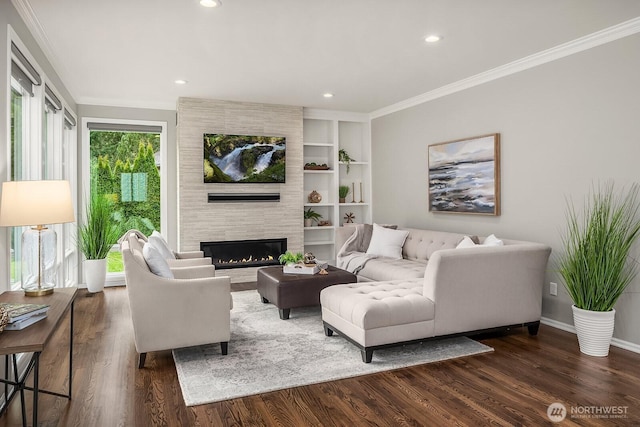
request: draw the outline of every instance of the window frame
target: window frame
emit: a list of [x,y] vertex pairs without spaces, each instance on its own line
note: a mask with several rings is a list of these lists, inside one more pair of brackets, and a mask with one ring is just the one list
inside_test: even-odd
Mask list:
[[[156,126],[161,128],[160,136],[160,227],[165,233],[168,228],[168,206],[167,202],[168,196],[167,190],[168,184],[168,175],[167,170],[168,160],[167,121],[161,121],[142,120],[132,119],[122,119],[91,117],[83,117],[81,125],[82,126],[81,149],[82,183],[81,187],[82,201],[89,200],[90,192],[90,130],[87,123],[101,123],[126,126],[129,125]],[[105,286],[120,286],[124,284],[124,272],[120,273],[108,273]],[[78,221],[86,222],[86,214],[83,208],[83,212],[78,214]],[[112,250],[120,252],[119,245],[114,245]],[[85,272],[82,268],[82,277],[85,278]]]

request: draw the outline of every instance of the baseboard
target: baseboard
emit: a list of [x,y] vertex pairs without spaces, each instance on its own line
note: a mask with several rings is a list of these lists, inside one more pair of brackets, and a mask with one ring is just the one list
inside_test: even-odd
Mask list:
[[[575,327],[572,325],[557,321],[553,319],[542,317],[540,322],[545,325],[549,326],[568,332],[575,334],[576,332]],[[611,345],[640,354],[640,345],[613,337],[611,341]]]

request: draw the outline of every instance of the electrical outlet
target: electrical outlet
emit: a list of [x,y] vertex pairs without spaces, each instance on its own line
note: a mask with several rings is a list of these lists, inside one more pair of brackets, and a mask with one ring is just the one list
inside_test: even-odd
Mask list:
[[553,282],[550,282],[550,294],[553,296],[557,296],[557,283]]

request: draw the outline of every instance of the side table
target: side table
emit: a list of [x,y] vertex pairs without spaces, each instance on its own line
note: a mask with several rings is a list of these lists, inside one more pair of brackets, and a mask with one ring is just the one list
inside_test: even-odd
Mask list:
[[[72,389],[72,371],[73,329],[74,320],[73,307],[78,288],[74,287],[70,288],[56,288],[53,294],[35,297],[26,297],[22,291],[7,291],[0,295],[0,302],[46,304],[50,306],[46,318],[19,331],[4,331],[0,333],[0,355],[5,355],[5,369],[4,378],[0,379],[5,386],[5,404],[0,414],[2,415],[17,392],[20,393],[22,408],[22,418],[23,426],[27,426],[24,390],[33,391],[33,426],[38,426],[38,400],[39,392],[71,399]],[[45,390],[39,389],[39,365],[40,355],[59,326],[66,312],[70,312],[69,368],[69,378],[68,395]],[[27,369],[21,376],[18,371],[16,355],[22,353],[33,353],[28,363]],[[33,388],[26,385],[26,379],[33,370]],[[15,381],[9,380],[9,371],[11,365]],[[9,392],[10,384],[14,388]]]

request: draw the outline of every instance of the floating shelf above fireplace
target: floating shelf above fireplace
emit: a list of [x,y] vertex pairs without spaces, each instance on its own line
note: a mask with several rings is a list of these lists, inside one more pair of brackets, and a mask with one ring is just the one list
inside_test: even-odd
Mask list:
[[280,202],[280,193],[208,193],[208,203],[213,203],[245,202]]

